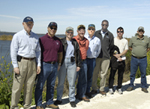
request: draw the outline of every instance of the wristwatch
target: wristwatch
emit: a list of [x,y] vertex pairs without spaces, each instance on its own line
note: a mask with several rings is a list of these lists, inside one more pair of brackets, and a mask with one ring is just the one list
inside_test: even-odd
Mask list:
[[57,64],[60,66],[61,66],[61,63]]

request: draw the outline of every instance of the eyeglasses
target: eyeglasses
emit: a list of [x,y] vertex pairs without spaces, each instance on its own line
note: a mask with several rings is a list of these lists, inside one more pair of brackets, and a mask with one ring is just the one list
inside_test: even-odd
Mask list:
[[145,32],[143,30],[139,30],[139,32]]
[[87,30],[93,30],[94,31],[96,29],[90,28]]
[[106,24],[102,24],[102,26],[109,26]]
[[68,34],[70,34],[68,33],[73,34],[73,32],[67,32]]
[[117,31],[117,33],[123,33],[123,31]]
[[52,29],[57,30],[57,28],[50,27],[51,29],[52,31]]

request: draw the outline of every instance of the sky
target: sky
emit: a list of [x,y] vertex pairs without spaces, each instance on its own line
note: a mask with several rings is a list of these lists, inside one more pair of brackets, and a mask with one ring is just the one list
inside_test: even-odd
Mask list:
[[109,21],[109,25],[108,30],[112,32],[115,38],[117,34],[116,32],[117,28],[121,26],[122,27],[124,28],[124,37],[129,38],[135,35],[139,26],[143,26],[145,30],[145,35],[146,35],[150,36],[150,0],[0,0],[0,31],[15,32],[17,32],[23,29],[22,23],[23,19],[27,16],[31,16],[34,20],[34,23],[33,32],[37,33],[41,33],[43,34],[47,33],[47,27],[49,23],[53,21],[57,23],[58,24],[58,28],[56,34],[64,34],[67,27],[70,26],[74,28],[74,35],[77,35],[77,26],[81,24],[85,25],[86,29],[86,34],[88,34],[87,32],[87,28],[89,24],[95,24],[97,30],[101,29],[101,22],[105,19]]

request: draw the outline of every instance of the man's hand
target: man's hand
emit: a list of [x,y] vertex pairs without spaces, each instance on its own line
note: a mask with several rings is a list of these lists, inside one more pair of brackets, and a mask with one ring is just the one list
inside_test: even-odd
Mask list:
[[114,55],[116,58],[120,58],[120,54],[116,54]]
[[38,75],[41,71],[41,67],[39,65],[37,68],[37,73]]
[[15,69],[14,67],[14,71],[18,76],[20,73],[19,68],[17,66]]
[[58,67],[57,71],[59,71],[61,66],[62,65],[58,65]]
[[80,69],[80,67],[77,67],[76,69],[77,73]]
[[119,61],[122,61],[122,58],[118,58]]

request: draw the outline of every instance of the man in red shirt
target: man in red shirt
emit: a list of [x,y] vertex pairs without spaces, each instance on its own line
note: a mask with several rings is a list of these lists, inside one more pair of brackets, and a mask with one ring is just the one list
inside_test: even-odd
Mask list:
[[80,49],[80,53],[82,62],[82,66],[78,72],[79,77],[78,77],[77,92],[76,98],[80,100],[85,100],[83,101],[89,102],[90,100],[86,98],[85,93],[86,93],[87,83],[87,64],[86,60],[87,52],[89,46],[89,42],[88,39],[87,39],[84,37],[85,33],[85,26],[83,25],[79,25],[77,28],[78,35],[73,38],[78,42]]
[[57,24],[54,22],[50,22],[47,29],[48,29],[48,33],[42,37],[40,38],[41,52],[42,56],[41,59],[42,64],[41,65],[41,72],[38,76],[38,81],[36,87],[35,93],[36,109],[45,109],[42,106],[42,93],[44,84],[47,79],[47,86],[46,103],[46,107],[48,108],[59,109],[59,107],[55,105],[54,104],[53,100],[54,92],[54,88],[57,71],[58,70],[60,69],[62,59],[63,55],[63,51],[62,44],[59,38],[56,37],[55,34],[57,30]]

